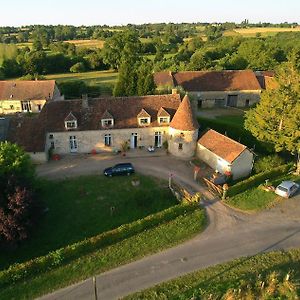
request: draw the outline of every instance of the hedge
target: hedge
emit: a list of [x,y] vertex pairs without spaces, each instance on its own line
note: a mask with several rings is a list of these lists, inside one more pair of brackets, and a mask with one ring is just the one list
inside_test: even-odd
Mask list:
[[286,164],[275,168],[269,171],[259,173],[255,175],[248,178],[248,179],[241,181],[238,183],[230,187],[229,188],[226,195],[227,196],[231,197],[247,190],[256,186],[257,186],[262,183],[267,179],[273,179],[279,176],[287,173],[291,169],[292,165],[291,162],[290,164]]
[[26,262],[12,265],[7,269],[0,272],[0,287],[6,286],[21,280],[27,279],[29,278],[56,268],[71,261],[95,251],[102,247],[105,247],[121,241],[145,230],[150,229],[162,223],[170,221],[183,214],[194,211],[200,206],[194,203],[189,205],[185,204],[180,204],[128,224],[124,224],[117,228],[67,246],[48,253],[47,255],[35,258]]

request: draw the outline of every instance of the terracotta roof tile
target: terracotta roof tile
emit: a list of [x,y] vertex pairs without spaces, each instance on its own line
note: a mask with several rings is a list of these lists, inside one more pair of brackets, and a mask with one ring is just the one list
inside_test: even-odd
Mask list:
[[226,136],[221,134],[214,130],[210,129],[198,140],[198,143],[225,160],[230,163],[232,163],[247,147]]
[[172,74],[172,72],[168,72],[170,71],[166,72],[160,72],[154,73],[154,81],[157,87],[158,86],[167,86],[171,87],[175,86]]
[[170,114],[162,107],[161,107],[158,112],[158,117],[170,117]]
[[48,99],[52,99],[55,87],[55,80],[33,81],[19,81],[0,81],[0,100],[16,99],[17,100],[35,100]]
[[113,129],[130,128],[138,128],[137,114],[144,108],[151,117],[150,127],[162,127],[167,125],[158,124],[157,115],[162,106],[170,113],[172,119],[181,102],[180,95],[156,95],[154,96],[132,97],[119,97],[117,98],[111,97],[95,99],[90,99],[88,102],[89,106],[86,110],[82,105],[82,100],[73,100],[51,101],[46,104],[40,114],[35,118],[26,119],[20,128],[15,121],[10,128],[10,140],[16,142],[24,147],[26,151],[39,151],[44,147],[45,141],[45,134],[48,132],[66,132],[64,121],[70,112],[77,118],[77,131],[92,130],[97,130],[101,129],[101,119],[107,110],[114,116],[114,124]]
[[65,117],[64,121],[76,121],[77,119],[73,114],[71,111],[66,118]]
[[147,118],[151,117],[149,113],[144,109],[142,109],[137,116],[137,118]]
[[183,99],[169,126],[175,129],[186,131],[190,131],[195,130],[199,128],[199,125],[197,120],[194,115],[190,101],[188,96],[186,95]]
[[106,109],[101,118],[102,119],[113,119],[113,117],[111,113],[107,110]]
[[[225,70],[227,71],[191,71],[172,73],[173,81],[173,86],[182,86],[185,90],[189,92],[206,91],[230,91],[253,90],[261,90],[260,85],[256,77],[254,72],[250,70],[237,70],[231,71]],[[162,73],[155,73],[159,75],[154,75],[154,79],[157,86],[162,82],[161,77],[163,77]],[[168,77],[165,73],[164,77]]]

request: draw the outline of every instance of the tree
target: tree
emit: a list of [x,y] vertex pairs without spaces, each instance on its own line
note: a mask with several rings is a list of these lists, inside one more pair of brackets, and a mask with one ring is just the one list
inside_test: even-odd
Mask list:
[[[274,144],[275,150],[276,152],[287,151],[294,155],[300,154],[300,88],[299,84],[300,80],[300,73],[298,68],[296,67],[299,61],[299,56],[293,56],[288,62],[281,65],[277,72],[278,89],[268,90],[262,93],[261,100],[257,107],[248,111],[246,115],[245,126],[258,140],[270,142]],[[300,172],[300,161],[297,162],[297,171]]]
[[75,64],[70,68],[70,72],[74,73],[78,73],[86,71],[86,68],[83,62],[79,62]]
[[21,148],[14,144],[6,142],[0,144],[0,241],[11,241],[15,242],[23,240],[27,238],[32,225],[35,221],[41,206],[35,197],[34,184],[35,174],[34,167],[31,162],[29,157]]

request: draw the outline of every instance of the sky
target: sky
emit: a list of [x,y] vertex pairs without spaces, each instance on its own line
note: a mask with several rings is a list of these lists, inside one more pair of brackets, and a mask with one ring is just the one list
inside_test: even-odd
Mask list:
[[125,25],[129,23],[133,24],[156,23],[163,22],[167,23],[172,22],[176,23],[187,22],[225,22],[227,21],[240,22],[247,18],[252,23],[263,22],[279,23],[284,22],[296,22],[300,23],[300,0],[185,0],[93,0],[15,0],[13,1],[1,1],[0,8],[0,26],[17,26],[35,24],[55,25],[59,24],[80,25]]

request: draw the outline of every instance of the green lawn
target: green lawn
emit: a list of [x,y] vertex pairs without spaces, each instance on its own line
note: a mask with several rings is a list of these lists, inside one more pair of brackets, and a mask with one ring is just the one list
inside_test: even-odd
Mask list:
[[33,278],[24,282],[18,282],[0,290],[0,299],[31,299],[71,284],[85,279],[91,276],[113,268],[156,252],[175,245],[199,233],[205,228],[206,222],[206,216],[204,210],[197,207],[195,210],[180,216],[171,221],[167,222],[117,243],[80,258],[68,264]]
[[230,198],[224,202],[236,208],[247,211],[256,211],[264,209],[271,206],[274,202],[279,201],[280,201],[281,197],[277,196],[274,192],[268,192],[256,187],[248,190],[244,192]]
[[[252,257],[240,258],[227,263],[218,265],[183,276],[165,283],[160,284],[154,287],[124,298],[128,300],[148,299],[146,300],[169,299],[231,299],[298,299],[288,297],[288,289],[282,291],[285,297],[280,297],[272,295],[272,291],[277,289],[278,284],[272,285],[274,289],[266,290],[268,297],[261,298],[254,295],[251,297],[239,297],[235,298],[231,297],[223,298],[226,293],[229,289],[241,290],[251,288],[259,294],[262,287],[262,282],[264,282],[266,287],[268,283],[266,279],[271,272],[277,272],[277,279],[282,282],[287,274],[290,273],[292,282],[298,283],[300,277],[300,249],[293,250],[273,252],[265,254],[260,254]],[[297,284],[295,289],[299,289],[299,285]]]
[[[283,198],[270,191],[266,191],[259,187],[255,187],[229,198],[225,203],[229,204],[229,205],[242,210],[255,212],[264,209],[268,208],[276,204],[277,202],[284,201]],[[277,178],[269,182],[269,184],[275,187],[285,180],[291,180],[299,182],[300,178],[299,176],[291,175],[285,175]]]
[[40,185],[40,197],[49,209],[33,233],[31,239],[24,243],[16,251],[4,251],[0,252],[0,270],[13,263],[28,260],[35,257],[47,254],[48,252],[98,234],[104,232],[162,210],[176,204],[176,200],[168,189],[166,183],[150,177],[134,175],[141,180],[139,187],[133,187],[131,183],[132,177],[121,177],[107,178],[103,176],[88,176],[60,181],[42,181]]

